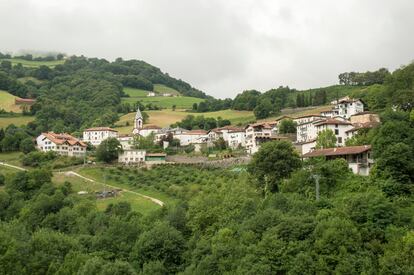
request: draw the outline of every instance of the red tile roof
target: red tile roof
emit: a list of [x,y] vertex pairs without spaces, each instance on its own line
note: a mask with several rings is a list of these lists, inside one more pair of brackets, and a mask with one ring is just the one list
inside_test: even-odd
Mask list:
[[367,129],[376,127],[381,123],[377,122],[369,122],[365,123],[358,123],[354,124],[354,127],[346,131],[345,132],[345,133],[359,131],[357,130],[363,129]]
[[87,145],[83,142],[76,138],[66,133],[62,133],[60,134],[52,132],[48,132],[46,133],[42,133],[44,136],[54,143],[59,145],[62,144],[68,144],[72,146],[77,144],[78,145],[82,147],[86,147]]
[[334,119],[329,119],[315,123],[315,126],[326,125],[331,125],[335,124],[342,125],[351,125],[353,124],[347,121],[345,121]]
[[148,124],[149,125],[144,125],[142,129],[160,129],[162,128],[156,125]]
[[108,127],[91,127],[93,128],[89,128],[84,130],[85,132],[88,131],[107,131],[118,132],[118,131]]
[[312,151],[301,156],[305,158],[310,157],[329,156],[350,155],[358,154],[371,150],[371,145],[364,145],[362,146],[357,146],[339,147],[335,148],[319,149]]
[[192,130],[187,132],[181,133],[184,135],[206,135],[207,133],[207,131],[203,130]]

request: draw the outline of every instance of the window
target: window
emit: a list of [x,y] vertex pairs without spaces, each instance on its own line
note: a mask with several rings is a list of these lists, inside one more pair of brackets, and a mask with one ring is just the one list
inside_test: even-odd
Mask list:
[[338,143],[342,143],[342,137],[338,137],[337,140]]
[[339,135],[339,129],[335,129],[335,135]]

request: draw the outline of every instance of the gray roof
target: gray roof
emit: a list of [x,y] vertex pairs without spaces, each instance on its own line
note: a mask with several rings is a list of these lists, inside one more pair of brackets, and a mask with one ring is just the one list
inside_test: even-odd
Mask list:
[[135,116],[135,120],[136,119],[140,118],[143,119],[142,115],[138,106],[137,111]]

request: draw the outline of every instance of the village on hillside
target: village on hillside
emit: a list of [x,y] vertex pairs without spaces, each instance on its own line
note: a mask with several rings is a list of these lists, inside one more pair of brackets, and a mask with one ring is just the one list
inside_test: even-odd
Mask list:
[[[242,149],[248,156],[257,152],[262,144],[270,141],[281,140],[291,141],[302,158],[325,157],[329,159],[342,158],[346,160],[353,173],[361,175],[369,175],[370,169],[373,164],[370,145],[352,146],[345,146],[346,141],[354,136],[360,131],[378,126],[380,122],[378,114],[365,110],[364,103],[361,99],[354,99],[347,96],[331,102],[331,108],[316,114],[312,114],[295,117],[283,116],[273,121],[257,122],[243,127],[226,126],[213,129],[209,131],[201,130],[189,130],[178,127],[174,128],[168,127],[162,128],[156,125],[144,125],[144,120],[139,107],[136,112],[133,131],[125,135],[119,134],[117,130],[107,127],[95,127],[84,130],[82,140],[65,133],[55,133],[51,132],[43,133],[36,138],[36,145],[39,150],[44,152],[53,151],[60,155],[79,157],[85,157],[87,153],[87,144],[97,147],[105,140],[109,138],[116,138],[122,146],[122,152],[118,156],[118,162],[125,165],[148,164],[158,164],[168,162],[167,153],[154,153],[148,152],[144,149],[137,149],[134,143],[137,137],[147,138],[152,137],[154,143],[161,143],[164,149],[170,147],[169,140],[176,140],[180,146],[194,145],[194,152],[199,152],[204,148],[212,147],[219,139],[223,140],[229,149]],[[331,148],[317,148],[317,140],[319,133],[330,129],[335,134],[335,146]],[[278,130],[283,120],[292,120],[296,128],[296,134],[283,134]]]

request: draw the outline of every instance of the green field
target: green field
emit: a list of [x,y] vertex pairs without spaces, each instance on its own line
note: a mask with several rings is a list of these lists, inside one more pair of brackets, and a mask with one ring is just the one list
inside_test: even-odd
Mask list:
[[13,165],[20,166],[21,166],[20,159],[23,154],[24,153],[18,152],[3,152],[1,153],[0,154],[0,162],[2,162]]
[[35,117],[34,116],[30,116],[16,115],[17,116],[7,117],[1,117],[0,115],[0,128],[6,128],[8,125],[13,124],[17,126],[27,125],[27,124],[35,119]]
[[145,97],[147,96],[150,91],[140,89],[125,87],[123,89],[124,93],[129,95],[130,98]]
[[[103,210],[110,204],[125,201],[130,203],[132,209],[138,212],[145,214],[150,212],[159,208],[159,206],[148,200],[132,193],[126,192],[121,192],[118,196],[110,198],[100,199],[96,199],[98,209]],[[76,176],[68,176],[63,174],[59,174],[55,173],[53,178],[53,182],[58,185],[62,184],[66,181],[71,183],[72,187],[75,192],[83,191],[87,191],[90,196],[95,197],[94,193],[98,191],[111,190],[111,187],[105,186],[104,184],[96,182],[90,182]]]
[[151,103],[158,106],[162,108],[172,108],[173,104],[174,106],[175,104],[177,109],[191,109],[193,104],[195,103],[199,103],[204,100],[199,98],[181,96],[177,97],[169,97],[158,96],[154,97],[136,97],[122,98],[122,102],[133,104],[139,101],[145,105]]
[[[248,111],[225,110],[213,112],[199,113],[195,113],[187,112],[184,110],[178,110],[174,111],[170,110],[161,110],[159,111],[145,111],[149,116],[148,124],[153,124],[157,125],[161,127],[165,127],[170,125],[181,120],[188,115],[192,115],[196,116],[200,115],[206,117],[210,117],[215,118],[220,117],[223,119],[229,119],[233,125],[246,124],[255,120],[255,118],[252,112]],[[121,117],[120,120],[115,124],[120,127],[115,128],[121,133],[124,134],[131,133],[133,128],[133,121],[135,116],[135,112],[132,112]],[[128,121],[129,126],[125,126]]]
[[18,98],[6,91],[0,90],[0,109],[3,109],[8,112],[12,111],[17,113],[20,112],[21,112],[21,110],[20,106],[16,105],[15,104],[15,98]]
[[[119,180],[115,180],[109,173],[105,173],[106,168],[102,167],[82,167],[77,170],[78,173],[84,176],[95,180],[99,182],[105,182],[110,185],[114,186],[118,188],[126,189],[132,191],[158,199],[162,201],[167,204],[174,203],[175,200],[163,193],[157,192],[159,191],[149,189],[137,188],[126,183],[128,181],[122,179],[122,173]],[[147,212],[160,208],[160,206],[149,200],[140,196],[136,195],[132,193],[124,193],[130,195],[131,195],[130,199],[134,199],[136,203],[141,203],[142,211]]]
[[19,63],[20,63],[25,67],[31,67],[35,68],[44,65],[52,68],[53,67],[57,65],[62,64],[66,61],[62,60],[48,61],[29,61],[21,59],[13,58],[11,59],[1,59],[4,60],[11,61],[12,63],[12,65],[16,65]]
[[172,88],[166,86],[162,84],[154,84],[154,92],[161,94],[166,93],[168,93],[174,95],[180,95],[180,93],[176,90]]

